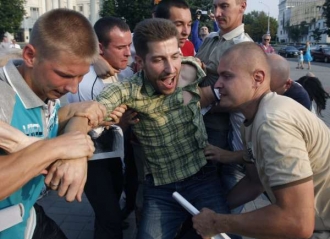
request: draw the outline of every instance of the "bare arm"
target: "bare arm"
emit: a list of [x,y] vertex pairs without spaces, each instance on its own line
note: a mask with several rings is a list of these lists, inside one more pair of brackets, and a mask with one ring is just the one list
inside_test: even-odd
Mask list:
[[[0,156],[0,179],[1,183],[0,186],[0,199],[3,199],[7,197],[34,177],[38,175],[50,164],[58,159],[77,158],[84,156],[91,156],[94,150],[93,143],[88,136],[77,132],[68,134],[53,139],[37,141],[26,147],[14,153],[8,155]],[[74,149],[72,149],[72,145],[76,145]],[[70,144],[66,143],[70,141]]]
[[[54,190],[58,190],[59,197],[65,196],[67,201],[72,201],[76,199],[81,202],[82,198],[82,194],[87,177],[87,163],[88,157],[82,157],[80,158],[72,159],[68,160],[68,158],[63,159],[57,161],[49,167],[49,171],[45,179],[45,183],[49,186]],[[74,131],[78,131],[85,134],[91,129],[90,122],[89,118],[86,117],[74,116],[67,122],[64,131],[65,133]],[[126,105],[120,105],[109,115],[112,120],[111,124],[118,122],[127,108]],[[101,115],[100,119],[103,121],[97,120],[98,124],[103,123],[104,115]],[[75,145],[70,145],[73,147]]]
[[264,192],[264,189],[259,179],[257,170],[254,164],[247,164],[245,165],[246,169],[246,173],[245,176],[241,179],[229,193],[227,197],[227,200],[230,208],[232,209],[251,201],[257,198],[260,194]]
[[97,102],[93,101],[85,101],[87,102],[83,102],[71,103],[66,105],[60,108],[58,112],[59,122],[59,132],[63,132],[64,129],[71,118],[75,116],[86,117],[88,120],[88,125],[91,127],[95,127],[102,123],[105,120],[106,116],[106,111],[105,107],[101,104]]
[[200,214],[193,217],[194,228],[204,237],[209,237],[222,232],[229,233],[233,233],[254,238],[266,239],[273,238],[277,238],[281,239],[288,238],[311,238],[314,228],[314,191],[312,178],[309,181],[294,185],[292,185],[279,189],[273,190],[276,199],[276,203],[248,213],[233,215],[228,215],[218,214],[208,209],[202,209]]
[[227,164],[228,163],[245,163],[244,159],[243,161],[244,150],[236,151],[231,151],[222,149],[216,146],[214,146],[210,144],[209,144],[205,147],[204,151],[204,155],[205,155],[207,160],[214,160],[223,163]]
[[29,137],[17,129],[2,121],[0,121],[0,148],[4,149],[7,153],[12,153],[16,152],[37,141],[41,139],[40,138],[34,137]]

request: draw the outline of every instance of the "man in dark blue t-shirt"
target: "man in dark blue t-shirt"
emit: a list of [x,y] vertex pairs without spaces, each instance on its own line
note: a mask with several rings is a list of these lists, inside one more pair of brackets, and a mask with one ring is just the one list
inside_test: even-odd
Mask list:
[[281,56],[276,54],[268,54],[268,61],[271,68],[271,78],[270,87],[272,91],[277,93],[277,94],[286,96],[291,98],[304,106],[309,110],[311,109],[311,101],[309,96],[306,90],[298,83],[294,81],[290,78],[290,66],[287,60]]

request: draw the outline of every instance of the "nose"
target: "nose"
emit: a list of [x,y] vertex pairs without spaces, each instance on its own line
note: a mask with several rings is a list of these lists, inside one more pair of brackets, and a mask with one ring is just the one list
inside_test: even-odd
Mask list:
[[174,63],[170,60],[168,61],[166,61],[165,66],[165,72],[169,74],[171,74],[175,72],[175,68]]
[[185,35],[189,35],[191,30],[191,27],[188,25],[184,25],[182,30],[182,34]]
[[223,88],[223,84],[221,79],[221,75],[215,83],[214,88],[218,89]]
[[69,92],[74,94],[77,93],[78,89],[78,86],[81,81],[83,77],[84,76],[78,76],[80,77],[75,77],[71,79],[67,85],[65,86],[65,90]]
[[125,56],[129,57],[130,56],[131,56],[130,46],[127,46],[125,49],[125,53],[124,51]]
[[222,16],[222,11],[220,7],[215,7],[214,10],[214,15],[216,18]]

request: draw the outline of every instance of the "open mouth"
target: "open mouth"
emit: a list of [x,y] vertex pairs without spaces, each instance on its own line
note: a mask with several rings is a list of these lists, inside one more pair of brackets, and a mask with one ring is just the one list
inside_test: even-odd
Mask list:
[[169,77],[162,79],[161,80],[162,83],[164,87],[168,89],[172,89],[175,85],[175,76],[171,77]]

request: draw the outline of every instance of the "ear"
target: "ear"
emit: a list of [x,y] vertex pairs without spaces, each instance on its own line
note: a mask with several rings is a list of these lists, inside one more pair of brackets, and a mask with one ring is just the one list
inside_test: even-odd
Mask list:
[[33,67],[34,63],[36,60],[36,50],[33,45],[29,44],[28,44],[24,47],[23,51],[22,56],[25,63],[28,67]]
[[138,65],[140,68],[140,69],[144,69],[144,62],[142,58],[140,56],[136,55],[135,56],[135,61]]
[[244,15],[244,13],[247,7],[247,2],[245,1],[241,1],[240,6],[241,11]]
[[99,42],[99,54],[102,55],[104,54],[104,47],[101,42],[100,44]]
[[291,86],[293,84],[293,80],[289,78],[286,82],[285,85],[285,90],[288,90]]
[[258,70],[255,70],[253,74],[254,82],[254,87],[257,89],[265,80],[265,72],[262,70],[256,69]]

